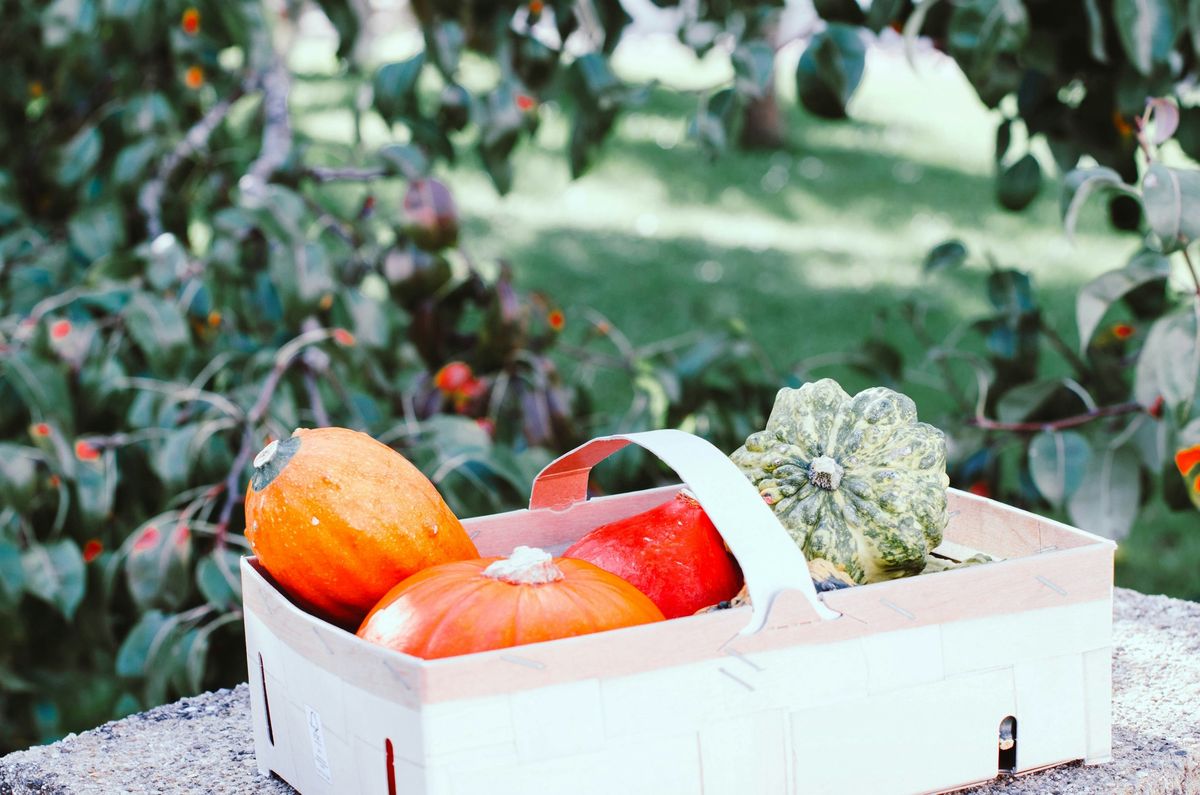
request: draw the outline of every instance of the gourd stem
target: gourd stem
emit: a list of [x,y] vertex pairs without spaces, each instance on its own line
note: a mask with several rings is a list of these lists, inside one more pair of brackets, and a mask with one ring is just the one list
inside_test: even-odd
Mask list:
[[808,471],[808,478],[814,485],[825,490],[832,491],[838,488],[844,473],[843,467],[835,460],[826,456],[819,456],[810,463]]
[[551,555],[543,550],[526,546],[517,546],[509,557],[496,560],[481,572],[484,576],[514,585],[537,585],[563,580],[565,575],[554,563]]

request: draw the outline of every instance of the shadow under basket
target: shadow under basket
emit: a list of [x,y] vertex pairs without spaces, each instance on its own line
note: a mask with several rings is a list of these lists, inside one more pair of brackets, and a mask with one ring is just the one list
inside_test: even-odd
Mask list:
[[1111,756],[1111,651],[1113,542],[977,496],[951,490],[944,555],[980,550],[1002,561],[816,594],[801,554],[749,483],[723,453],[698,438],[675,430],[595,439],[550,464],[534,482],[530,509],[463,521],[482,555],[507,555],[519,543],[559,552],[599,524],[639,513],[673,498],[679,486],[586,500],[588,473],[597,462],[632,442],[670,464],[704,507],[744,570],[752,605],[589,635],[429,661],[377,647],[302,611],[285,597],[253,557],[241,562],[256,763],[304,793],[543,795],[705,793],[914,793],[948,791],[994,778],[1074,761],[1105,763]]

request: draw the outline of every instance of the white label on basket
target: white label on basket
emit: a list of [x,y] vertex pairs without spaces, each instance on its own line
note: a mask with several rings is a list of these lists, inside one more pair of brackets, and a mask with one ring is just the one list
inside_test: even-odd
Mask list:
[[313,756],[314,765],[319,775],[328,783],[332,783],[332,777],[327,754],[320,714],[310,706],[306,705],[307,721]]

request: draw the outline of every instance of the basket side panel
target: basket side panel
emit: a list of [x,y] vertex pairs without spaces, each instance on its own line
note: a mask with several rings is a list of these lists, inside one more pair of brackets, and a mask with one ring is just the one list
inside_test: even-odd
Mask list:
[[780,708],[753,714],[715,721],[705,726],[699,733],[703,787],[704,795],[746,795],[750,793],[772,793],[783,795],[790,792],[789,747],[787,714]]
[[997,773],[997,726],[1015,708],[1011,669],[1000,668],[872,696],[824,708],[795,711],[789,716],[796,792],[845,793],[903,793],[935,791],[955,784],[990,779]]
[[944,535],[948,540],[1006,558],[1027,556],[1049,549],[1070,549],[1092,545],[1112,545],[1107,542],[1055,521],[982,497],[952,489],[949,492],[948,506],[951,518]]
[[1087,754],[1087,726],[1083,653],[1072,654],[1018,663],[1014,667],[1014,680],[1017,704],[1017,768],[1023,770],[1084,758]]
[[1083,656],[1086,693],[1087,745],[1085,763],[1096,764],[1111,761],[1112,757],[1112,647],[1106,647],[1085,652]]

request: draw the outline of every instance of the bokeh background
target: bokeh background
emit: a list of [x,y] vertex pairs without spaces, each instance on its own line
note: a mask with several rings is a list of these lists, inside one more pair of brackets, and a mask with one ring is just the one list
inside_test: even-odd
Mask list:
[[[519,507],[534,473],[554,455],[598,433],[682,426],[731,451],[763,423],[778,388],[833,376],[850,392],[879,383],[905,392],[949,437],[952,484],[1119,538],[1118,585],[1200,599],[1200,499],[1194,460],[1175,456],[1198,444],[1196,277],[1188,246],[1200,229],[1200,109],[1194,108],[1197,23],[1181,3],[1011,0],[755,2],[402,2],[398,0],[2,0],[0,15],[0,649],[0,752],[47,741],[138,709],[245,677],[236,562],[246,550],[240,501],[254,451],[298,426],[337,424],[366,430],[415,460],[462,517]],[[666,474],[634,455],[605,464],[597,489],[641,488]]]

